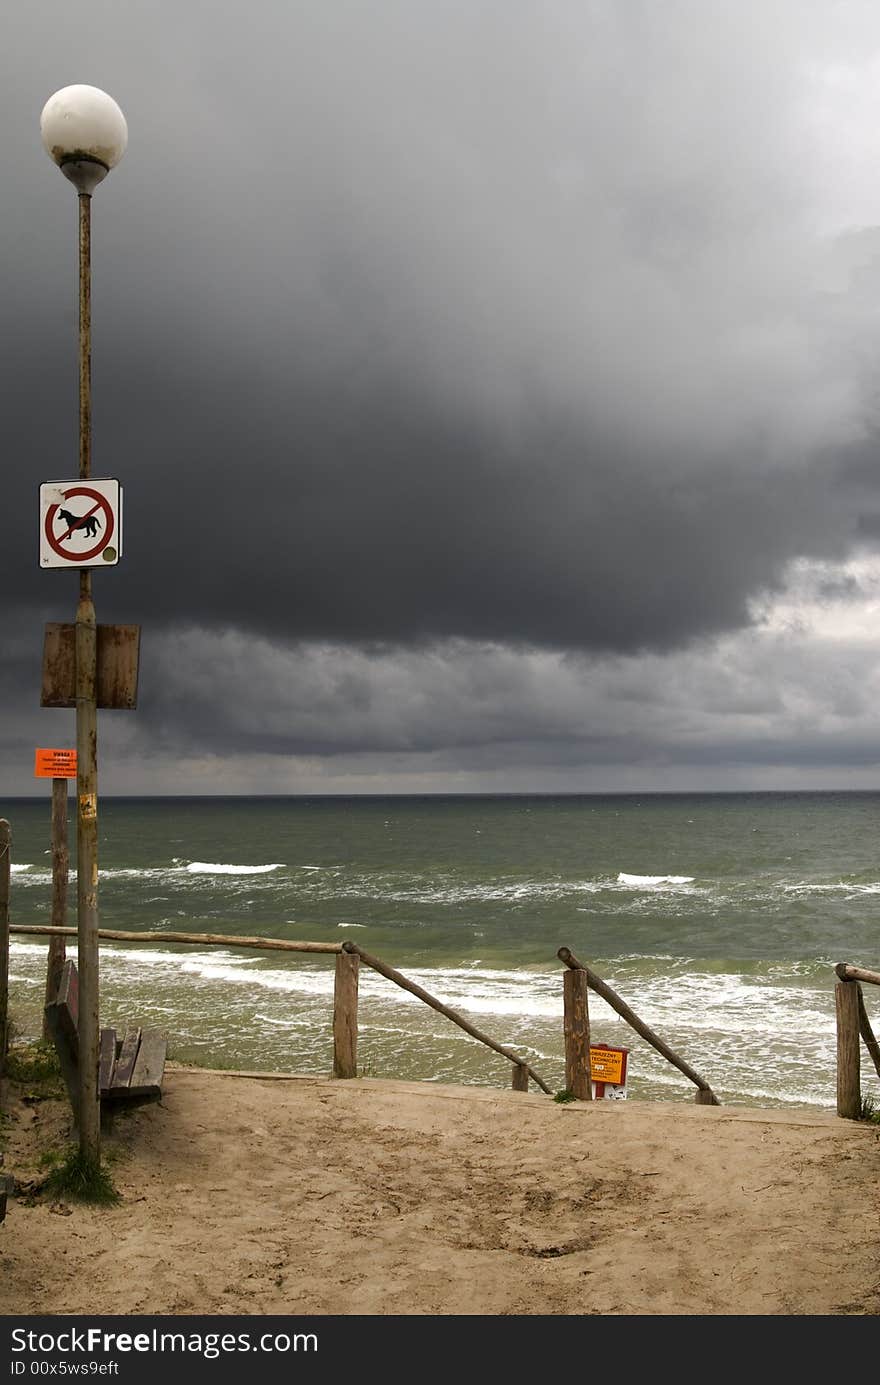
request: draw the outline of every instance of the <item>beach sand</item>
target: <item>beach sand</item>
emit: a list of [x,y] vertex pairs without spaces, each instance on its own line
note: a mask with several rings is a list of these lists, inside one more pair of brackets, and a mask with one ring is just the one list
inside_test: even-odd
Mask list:
[[0,1294],[5,1314],[363,1314],[854,1315],[880,1312],[880,1126],[843,1121],[825,1112],[717,1108],[634,1101],[560,1105],[545,1096],[412,1082],[302,1078],[275,1079],[169,1067],[162,1100],[118,1116],[105,1148],[122,1202],[110,1209],[55,1202],[39,1189],[38,1149],[64,1132],[69,1118],[61,1101],[23,1104],[14,1089],[8,1094],[5,1168],[20,1184],[0,1231]]

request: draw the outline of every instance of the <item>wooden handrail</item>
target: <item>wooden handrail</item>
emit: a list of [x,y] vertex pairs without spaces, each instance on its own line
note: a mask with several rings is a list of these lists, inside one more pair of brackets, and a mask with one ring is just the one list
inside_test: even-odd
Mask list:
[[859,1026],[862,1039],[873,1061],[878,1077],[880,1077],[880,1046],[874,1034],[868,1017],[860,986],[859,989],[858,1002]]
[[[337,954],[343,951],[343,943],[328,943],[288,940],[231,934],[227,935],[200,934],[169,932],[136,932],[108,929],[98,929],[98,937],[110,940],[144,943],[168,942],[197,945],[213,945],[314,953]],[[77,930],[72,928],[57,928],[49,926],[10,925],[10,933],[49,936],[67,935],[76,936]]]
[[525,1069],[531,1078],[545,1093],[550,1094],[551,1090],[540,1076],[518,1055],[510,1049],[497,1043],[456,1012],[396,970],[365,951],[356,944],[346,941],[341,946],[345,952],[358,956],[365,964],[402,988],[413,994],[464,1030],[469,1035],[508,1059],[519,1069]]
[[[346,955],[353,960],[357,958],[446,1016],[473,1037],[509,1060],[514,1065],[513,1084],[515,1090],[522,1090],[522,1074],[527,1074],[546,1094],[552,1091],[538,1073],[515,1052],[498,1043],[397,971],[350,942],[325,943],[245,936],[160,932],[142,933],[111,929],[98,929],[99,938],[116,941],[142,943],[167,942],[200,945],[243,947],[271,950]],[[357,980],[337,965],[336,1003],[334,1009],[334,1070],[338,1076],[356,1076]],[[52,937],[76,935],[77,929],[37,925],[10,925],[10,933]]]
[[880,973],[853,966],[840,961],[835,967],[835,971],[841,981],[857,981],[880,985]]
[[698,1087],[697,1103],[709,1105],[721,1105],[708,1082],[682,1059],[642,1021],[635,1014],[627,1004],[590,968],[579,961],[567,947],[561,947],[556,954],[569,968],[585,971],[591,989],[599,995],[638,1033],[674,1066]]

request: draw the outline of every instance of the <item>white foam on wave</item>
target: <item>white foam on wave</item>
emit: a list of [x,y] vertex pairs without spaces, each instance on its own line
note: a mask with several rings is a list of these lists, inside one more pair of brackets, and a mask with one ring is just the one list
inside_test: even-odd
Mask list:
[[819,895],[829,893],[846,892],[847,898],[854,898],[860,895],[871,895],[880,894],[880,882],[872,882],[860,883],[844,880],[834,882],[806,881],[783,885],[784,894],[795,895]]
[[472,1014],[541,1019],[561,1017],[563,1008],[562,988],[558,972],[510,971],[478,967],[462,968],[413,969],[407,972],[408,976],[445,1003]]
[[[224,863],[194,862],[183,864],[178,860],[169,865],[142,867],[123,867],[101,866],[100,877],[103,882],[118,880],[139,880],[168,885],[181,882],[186,876],[243,876],[264,875],[284,868],[284,863],[273,863],[262,865],[237,865]],[[21,886],[41,885],[52,882],[52,872],[44,867],[36,868],[32,865],[12,865],[12,871],[19,877],[18,882]]]
[[593,885],[555,881],[502,881],[488,884],[452,883],[427,884],[420,882],[409,886],[375,890],[375,885],[365,881],[364,893],[396,903],[431,904],[483,903],[563,898],[570,893],[582,890],[593,893]]
[[[182,975],[208,983],[226,983],[237,991],[242,988],[310,997],[333,997],[334,969],[317,961],[296,964],[284,969],[262,965],[259,958],[224,950],[173,952],[161,947],[108,948],[102,954],[106,968],[122,978],[126,972],[137,974],[147,967],[171,979]],[[540,1019],[562,1016],[562,989],[556,972],[508,971],[470,966],[466,968],[407,969],[406,975],[449,1005],[476,1014]],[[390,985],[384,978],[361,971],[360,994],[395,1005],[423,1006],[417,997]],[[12,948],[22,956],[30,954],[43,960],[45,946],[15,943]]]
[[[737,1034],[782,1036],[793,1032],[834,1033],[833,991],[821,989],[824,965],[814,962],[777,962],[766,965],[758,975],[707,970],[697,961],[686,962],[688,986],[682,987],[681,959],[671,958],[669,969],[649,976],[616,974],[616,967],[665,959],[636,957],[601,966],[603,976],[644,1019],[662,1032],[671,1028],[720,1035],[732,1024]],[[231,950],[169,951],[164,945],[118,947],[108,944],[102,951],[103,963],[119,975],[129,972],[136,976],[146,967],[170,976],[188,975],[241,987],[315,995],[333,994],[333,968],[321,961],[298,962],[287,968],[265,966],[261,957]],[[462,967],[406,968],[406,974],[444,1002],[480,1014],[510,1015],[536,1019],[562,1015],[562,988],[556,971],[505,970],[471,964]],[[419,1005],[417,998],[388,985],[383,978],[362,972],[361,989],[374,995]],[[46,944],[13,939],[10,952],[21,964],[30,959],[42,965]],[[599,996],[590,996],[590,1008],[597,1017],[612,1019],[614,1014]],[[803,984],[815,978],[819,988]]]
[[133,867],[102,867],[100,871],[101,879],[141,879],[161,881],[166,881],[170,875],[174,874],[176,867],[158,866],[137,868]]
[[[598,971],[622,998],[725,1097],[725,1088],[737,1101],[750,1100],[832,1106],[834,1098],[835,1025],[831,962],[775,960],[731,973],[711,961],[635,957],[594,960]],[[300,1067],[313,1042],[323,1057],[334,986],[331,958],[278,962],[233,948],[173,951],[161,945],[110,946],[102,950],[102,971],[107,977],[106,995],[128,1011],[134,1003],[162,1009],[162,1019],[172,1033],[236,1045],[242,1032],[252,1033],[255,1020],[281,1038],[273,1060],[279,1068]],[[560,971],[524,968],[512,970],[471,963],[459,966],[404,968],[406,975],[453,1008],[482,1024],[497,1040],[562,1060],[562,988]],[[437,1039],[438,1053],[426,1063],[446,1073],[444,1044],[460,1039],[415,997],[362,968],[362,1027],[365,1033],[399,1035],[401,1049]],[[676,1089],[687,1099],[688,1084],[630,1030],[599,996],[590,995],[590,1013],[596,1039],[630,1047],[633,1079],[651,1088]],[[32,1004],[44,985],[45,942],[13,940],[11,970],[16,985]],[[284,1046],[284,1034],[290,1035],[295,1062]]]
[[[789,1033],[806,1025],[814,1033],[833,1032],[833,995],[822,1009],[815,994],[791,983],[798,968],[779,962],[760,977],[702,971],[698,964],[689,965],[687,989],[673,968],[667,975],[616,978],[613,967],[603,973],[611,986],[636,1008],[641,1017],[663,1034],[673,1030],[719,1035],[733,1022],[738,1034]],[[149,968],[170,977],[184,975],[210,983],[227,983],[233,987],[311,996],[333,996],[333,969],[317,961],[281,968],[262,965],[259,957],[224,950],[172,952],[160,947],[108,948],[103,953],[106,965],[119,975]],[[449,1005],[475,1015],[506,1016],[528,1020],[554,1019],[562,1015],[562,989],[557,972],[473,967],[460,968],[406,968],[406,975]],[[361,994],[398,1004],[420,1006],[420,1000],[368,972],[361,977]],[[45,957],[45,945],[13,941],[12,950],[20,959]],[[590,996],[591,1011],[597,1020],[616,1022],[614,1014],[599,996]]]
[[234,875],[246,875],[263,874],[284,868],[284,863],[274,863],[262,865],[236,865],[224,863],[195,862],[188,863],[185,867],[186,872],[191,874]]
[[693,883],[695,877],[671,875],[642,875],[619,872],[617,879],[617,883],[631,886],[648,888],[665,885],[684,885]]
[[[333,973],[327,969],[308,969],[304,966],[287,971],[264,968],[252,968],[243,976],[239,959],[219,952],[216,956],[199,955],[174,958],[175,970],[211,982],[221,981],[246,986],[250,992],[253,988],[308,996],[321,995],[332,996],[334,985]],[[241,959],[252,962],[256,959]]]
[[289,1030],[300,1030],[313,1028],[314,1020],[309,1016],[293,1019],[280,1018],[256,1012],[254,1018],[259,1021],[273,1028]]
[[44,867],[36,868],[32,866],[18,869],[13,865],[14,878],[16,889],[29,889],[36,886],[51,885],[52,881],[52,872]]
[[390,901],[420,904],[436,904],[479,903],[564,900],[573,895],[587,895],[600,894],[615,888],[620,882],[607,878],[596,880],[501,880],[484,884],[458,883],[439,883],[428,885],[422,882],[403,887],[376,888],[376,882],[358,882],[360,892]]

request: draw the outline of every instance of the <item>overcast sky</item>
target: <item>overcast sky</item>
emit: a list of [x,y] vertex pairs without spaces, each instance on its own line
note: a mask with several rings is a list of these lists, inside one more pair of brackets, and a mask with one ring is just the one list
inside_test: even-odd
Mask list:
[[103,87],[129,120],[129,150],[93,203],[94,476],[118,476],[125,490],[124,558],[94,578],[97,619],[142,625],[139,709],[99,714],[101,793],[537,791],[880,787],[880,17],[876,3],[788,0],[250,0],[105,0],[34,0],[7,19],[0,56],[3,493],[0,785],[7,794],[46,792],[33,778],[33,747],[74,744],[73,713],[38,708],[43,622],[74,618],[77,577],[38,568],[38,484],[77,476],[76,197],[40,147],[39,114],[49,94],[76,81]]

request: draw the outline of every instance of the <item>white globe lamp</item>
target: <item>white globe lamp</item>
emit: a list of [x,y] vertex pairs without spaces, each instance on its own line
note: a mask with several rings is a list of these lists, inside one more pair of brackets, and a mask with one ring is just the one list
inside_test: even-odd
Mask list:
[[104,91],[88,85],[72,85],[58,91],[45,103],[40,120],[42,142],[48,154],[81,193],[91,194],[95,187],[120,160],[126,150],[128,135],[126,120],[118,104]]

